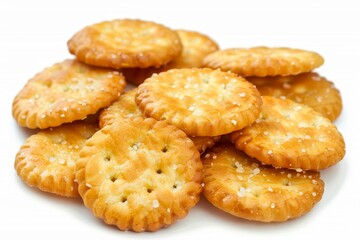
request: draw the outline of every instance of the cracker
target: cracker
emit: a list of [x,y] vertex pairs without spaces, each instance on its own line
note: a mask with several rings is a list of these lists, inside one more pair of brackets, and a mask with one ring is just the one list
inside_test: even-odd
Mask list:
[[247,156],[232,145],[220,145],[212,149],[203,156],[204,172],[204,185],[203,194],[214,206],[226,212],[238,217],[250,220],[264,222],[281,222],[302,216],[308,212],[321,200],[324,189],[324,183],[320,178],[320,174],[316,172],[306,172],[302,171],[298,172],[286,169],[275,169],[270,166],[263,165],[254,159]]
[[203,66],[216,69],[219,68],[224,71],[231,71],[243,77],[254,76],[262,77],[267,76],[281,76],[294,75],[306,72],[309,72],[323,64],[324,60],[322,56],[315,52],[298,49],[284,48],[255,47],[251,48],[236,48],[220,50],[205,57],[203,61]]
[[79,152],[86,140],[92,136],[98,129],[96,125],[83,123],[73,123],[54,128],[43,130],[29,137],[17,153],[14,165],[17,173],[24,182],[31,187],[35,187],[43,191],[67,197],[78,197],[77,183],[74,181],[75,177],[75,164],[79,157]]
[[213,40],[209,37],[203,34],[197,32],[185,30],[176,30],[176,32],[179,36],[183,47],[181,55],[174,60],[167,64],[159,68],[154,67],[146,68],[129,68],[121,69],[127,81],[129,81],[137,85],[141,84],[144,80],[150,77],[155,73],[158,73],[172,69],[179,68],[196,68],[201,67],[203,58],[207,55],[219,49],[218,44]]
[[260,78],[252,77],[246,79],[255,85],[256,85],[259,92],[263,95],[278,97],[285,97],[296,102],[304,104],[309,106],[326,117],[333,121],[339,116],[342,110],[342,101],[340,93],[333,83],[313,72],[309,73],[305,73],[297,75],[282,77],[264,77]]
[[212,137],[206,136],[208,137],[204,136],[206,137],[189,137],[194,143],[196,147],[200,153],[201,154],[205,152],[206,150],[207,149],[213,147],[217,141],[218,142],[221,138],[221,136],[216,136]]
[[102,219],[108,224],[115,225],[122,230],[132,230],[137,232],[146,231],[154,231],[174,223],[176,219],[184,218],[188,212],[199,200],[201,191],[202,169],[199,153],[192,142],[184,133],[173,126],[150,118],[146,119],[140,117],[126,120],[120,119],[104,127],[88,140],[80,153],[80,158],[76,165],[77,171],[76,175],[79,185],[79,192],[86,206],[91,209],[94,215]]
[[77,120],[84,119],[90,114],[94,114],[101,108],[108,106],[112,101],[116,100],[125,87],[125,81],[122,75],[116,71],[110,71],[106,69],[93,67],[83,64],[74,60],[66,60],[45,69],[29,80],[23,88],[16,96],[13,101],[12,112],[14,117],[19,125],[33,129],[38,128],[42,129],[50,127],[54,127]]
[[266,164],[270,164],[277,167],[312,170],[320,170],[331,166],[342,160],[345,154],[345,145],[344,140],[341,134],[333,123],[311,108],[305,105],[296,103],[290,100],[286,99],[275,98],[270,96],[264,96],[262,113],[255,123],[241,130],[231,134],[231,141],[234,142],[237,148],[244,151],[248,155],[257,159]]
[[158,67],[169,62],[181,54],[182,46],[178,35],[170,29],[160,24],[148,21],[129,19],[117,19],[112,21],[106,21],[87,26],[75,34],[68,42],[68,46],[70,53],[74,54],[79,61],[92,65],[104,67],[108,67],[117,69],[124,68],[132,68],[137,67],[144,68],[152,66]]
[[101,111],[99,118],[99,124],[100,128],[102,128],[107,125],[109,125],[115,121],[120,118],[122,119],[138,117],[142,117],[143,115],[142,114],[135,103],[135,96],[137,89],[135,88],[123,94],[114,102],[108,107]]
[[164,120],[184,131],[190,136],[217,136],[229,133],[238,130],[251,123],[259,116],[262,104],[260,95],[255,86],[232,73],[227,73],[216,70],[208,69],[195,69],[175,69],[164,72],[147,79],[144,83],[139,86],[136,98],[136,103],[145,116],[154,118],[160,120]]
[[[131,90],[120,96],[118,100],[102,111],[99,117],[99,123],[100,129],[107,125],[111,124],[118,119],[123,119],[140,117],[144,117],[138,108],[135,102],[135,95],[137,90],[136,88]],[[212,147],[220,138],[220,136],[212,137],[207,136],[205,137],[194,137],[188,136],[194,143],[200,154],[204,152],[207,148]]]

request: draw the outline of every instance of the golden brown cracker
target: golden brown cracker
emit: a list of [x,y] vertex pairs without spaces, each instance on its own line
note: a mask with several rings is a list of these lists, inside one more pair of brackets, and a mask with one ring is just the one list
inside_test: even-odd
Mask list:
[[295,169],[320,170],[331,166],[342,160],[345,154],[345,145],[343,137],[336,127],[326,118],[311,108],[305,105],[296,103],[290,100],[277,98],[269,96],[264,96],[262,112],[259,118],[251,125],[231,134],[231,139],[235,144],[238,149],[242,150],[248,155],[257,159],[266,164],[270,164],[276,167],[290,168]]
[[175,69],[159,74],[147,79],[144,83],[139,86],[136,98],[136,103],[145,116],[154,118],[160,120],[164,120],[182,130],[190,136],[218,136],[238,130],[251,123],[258,117],[261,110],[261,97],[255,86],[248,82],[244,79],[233,74],[210,69]]
[[66,60],[45,69],[29,80],[23,88],[16,96],[13,101],[12,112],[19,125],[30,128],[38,128],[42,129],[50,127],[55,127],[67,123],[86,118],[89,114],[95,114],[99,109],[107,106],[118,97],[125,87],[125,81],[121,73],[101,68],[92,67],[73,60]]
[[99,125],[102,129],[105,125],[109,125],[113,122],[120,118],[124,119],[128,118],[141,117],[143,116],[141,112],[139,110],[135,102],[135,96],[137,89],[135,88],[123,94],[114,102],[108,107],[101,111],[99,118]]
[[182,46],[178,35],[170,29],[160,24],[148,21],[129,19],[116,19],[116,20],[100,22],[86,27],[75,34],[68,42],[68,46],[70,53],[74,54],[79,61],[92,65],[117,69],[124,68],[132,68],[137,67],[144,68],[152,66],[158,67],[169,62],[181,54]]
[[311,72],[297,75],[281,77],[264,77],[260,78],[252,77],[246,79],[255,85],[261,94],[261,95],[265,95],[277,97],[284,97],[299,103],[301,103],[309,106],[326,117],[333,121],[339,116],[342,110],[342,101],[340,93],[333,83],[316,73]]
[[128,81],[137,85],[141,84],[144,80],[150,77],[155,73],[158,73],[177,68],[196,68],[201,67],[203,58],[207,55],[219,49],[218,44],[213,40],[209,37],[205,35],[198,32],[191,31],[185,30],[175,30],[179,37],[183,46],[181,55],[172,61],[167,64],[163,66],[158,68],[154,67],[146,68],[126,68],[122,69],[122,71],[127,81]]
[[192,142],[184,133],[173,126],[150,118],[146,119],[140,117],[126,120],[120,119],[104,127],[88,140],[80,153],[80,158],[76,166],[77,168],[76,178],[79,184],[79,192],[86,206],[91,209],[94,215],[102,219],[108,224],[115,225],[122,230],[132,230],[137,232],[146,231],[154,231],[174,223],[177,219],[184,218],[188,212],[198,201],[200,197],[202,174],[202,164],[199,157],[199,153]]
[[[138,108],[135,102],[135,96],[137,89],[135,88],[131,90],[120,96],[118,100],[113,103],[102,111],[99,117],[99,123],[100,129],[107,125],[111,124],[118,119],[122,119],[140,117],[144,117]],[[204,151],[208,148],[212,147],[220,138],[220,136],[212,137],[204,136],[206,137],[194,137],[188,136],[194,143],[197,149],[198,149],[201,155]]]
[[204,183],[203,194],[214,206],[226,212],[238,217],[250,220],[264,222],[281,222],[302,216],[311,210],[317,202],[321,200],[324,190],[324,183],[320,178],[320,174],[316,172],[311,172],[297,171],[285,169],[276,169],[269,166],[263,165],[256,160],[247,156],[232,145],[229,144],[216,146],[206,153],[202,158],[204,166]]
[[203,61],[203,66],[216,69],[219,68],[224,71],[231,71],[243,77],[256,76],[260,77],[269,76],[281,76],[294,75],[306,72],[309,72],[323,64],[324,60],[322,56],[315,52],[298,49],[284,48],[255,47],[251,48],[234,48],[217,51],[206,56]]
[[86,140],[92,136],[97,130],[97,125],[81,123],[73,123],[54,128],[43,130],[29,137],[21,147],[17,154],[14,166],[18,174],[25,183],[31,187],[35,187],[43,191],[48,192],[67,197],[75,197],[79,196],[77,188],[77,183],[74,181],[75,177],[75,164],[79,157],[78,153],[83,146]]
[[205,152],[205,150],[214,146],[216,142],[220,140],[221,138],[221,136],[208,137],[204,136],[206,137],[189,137],[194,143],[196,147],[200,153],[201,154]]

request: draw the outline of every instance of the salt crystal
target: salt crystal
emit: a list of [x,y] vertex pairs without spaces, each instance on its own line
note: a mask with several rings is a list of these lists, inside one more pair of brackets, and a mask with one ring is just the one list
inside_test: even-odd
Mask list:
[[158,200],[153,200],[152,204],[153,206],[153,208],[158,208],[159,206],[160,205]]

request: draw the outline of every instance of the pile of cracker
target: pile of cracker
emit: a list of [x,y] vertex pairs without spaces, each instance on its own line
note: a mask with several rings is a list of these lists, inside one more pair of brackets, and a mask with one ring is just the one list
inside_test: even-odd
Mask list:
[[[155,231],[185,217],[198,202],[201,194],[216,207],[237,217],[259,222],[281,222],[301,216],[310,211],[322,198],[325,186],[318,171],[333,166],[345,156],[345,143],[341,134],[332,122],[340,115],[342,107],[341,95],[331,82],[312,71],[323,64],[324,60],[318,53],[298,49],[265,47],[220,49],[216,42],[204,34],[185,30],[173,30],[153,22],[130,19],[120,19],[93,24],[80,30],[67,43],[69,50],[75,57],[48,67],[29,80],[13,101],[13,115],[20,126],[40,131],[29,137],[16,155],[15,168],[18,174],[27,185],[61,196],[70,197],[81,197],[85,206],[106,223],[117,226],[120,230]],[[132,83],[132,90],[124,92],[126,82]]]

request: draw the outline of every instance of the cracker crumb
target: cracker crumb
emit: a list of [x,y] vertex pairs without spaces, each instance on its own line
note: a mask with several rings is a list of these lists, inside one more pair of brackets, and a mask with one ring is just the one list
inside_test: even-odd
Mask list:
[[317,193],[316,192],[312,192],[312,196],[315,197],[316,197]]
[[271,207],[272,209],[275,208],[275,203],[271,203]]
[[240,97],[245,97],[246,95],[246,93],[244,92],[242,92],[238,94]]
[[237,125],[237,121],[233,119],[232,121],[231,119],[231,122],[233,125]]
[[268,155],[271,155],[273,153],[272,150],[268,150],[267,154],[268,152]]
[[267,188],[269,192],[273,192],[273,190],[270,186]]
[[93,186],[91,184],[87,183],[86,184],[85,183],[86,187],[92,188]]

